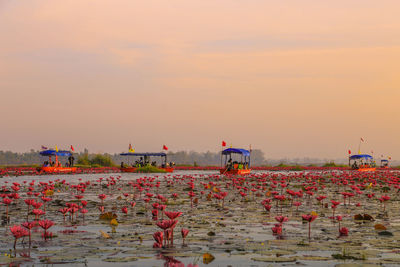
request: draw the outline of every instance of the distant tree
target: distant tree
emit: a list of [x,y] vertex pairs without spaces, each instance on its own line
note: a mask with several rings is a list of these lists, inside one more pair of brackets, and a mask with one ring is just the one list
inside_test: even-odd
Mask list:
[[106,154],[104,155],[100,154],[96,154],[90,161],[91,165],[98,165],[106,167],[111,167],[115,166],[115,164],[112,159],[110,155]]
[[89,159],[88,154],[82,154],[84,155],[80,155],[77,160],[77,164],[80,165],[91,165],[91,163]]

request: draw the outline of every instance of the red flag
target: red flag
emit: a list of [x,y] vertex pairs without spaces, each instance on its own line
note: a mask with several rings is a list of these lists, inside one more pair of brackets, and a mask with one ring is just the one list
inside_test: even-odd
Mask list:
[[226,146],[226,142],[224,141],[222,141],[222,147],[225,147]]
[[168,147],[165,145],[163,145],[163,150],[168,150]]
[[348,150],[348,154],[350,155],[351,154],[351,150]]
[[71,144],[70,148],[73,152],[74,150],[74,149],[72,145]]

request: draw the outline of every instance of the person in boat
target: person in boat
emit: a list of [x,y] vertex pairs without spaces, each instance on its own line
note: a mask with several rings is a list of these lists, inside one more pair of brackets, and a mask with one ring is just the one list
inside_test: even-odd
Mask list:
[[226,167],[228,171],[231,170],[232,170],[233,166],[231,157],[228,161],[227,166]]
[[356,162],[355,161],[352,165],[352,169],[357,169],[358,167]]
[[121,162],[121,168],[124,168],[124,162]]
[[44,167],[48,167],[49,166],[49,162],[47,161],[45,161],[43,165]]
[[243,162],[240,162],[238,165],[238,169],[240,170],[243,169]]
[[74,159],[73,155],[70,155],[68,158],[68,162],[70,167],[72,167],[74,163]]
[[140,157],[139,162],[139,164],[142,168],[144,166],[143,157]]
[[51,162],[51,167],[54,167],[55,166],[55,162],[53,162],[55,161]]

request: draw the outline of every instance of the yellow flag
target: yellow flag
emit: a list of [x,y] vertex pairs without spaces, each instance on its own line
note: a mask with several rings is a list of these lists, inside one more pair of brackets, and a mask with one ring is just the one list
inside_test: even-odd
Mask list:
[[58,152],[58,148],[56,144],[55,149],[55,151]]

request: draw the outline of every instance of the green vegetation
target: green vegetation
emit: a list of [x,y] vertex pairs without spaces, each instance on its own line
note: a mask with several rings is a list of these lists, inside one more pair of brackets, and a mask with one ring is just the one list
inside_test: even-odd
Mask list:
[[143,166],[145,167],[141,167],[137,168],[136,172],[141,173],[166,173],[166,171],[153,166]]
[[106,154],[104,155],[100,154],[96,154],[94,157],[90,158],[89,158],[88,154],[83,154],[78,158],[76,167],[77,166],[81,166],[84,167],[88,166],[93,167],[112,167],[116,166],[112,159],[110,155]]
[[335,162],[333,161],[329,162],[328,162],[323,165],[323,167],[347,167],[347,165],[341,164],[335,164]]

